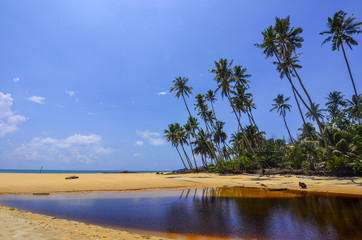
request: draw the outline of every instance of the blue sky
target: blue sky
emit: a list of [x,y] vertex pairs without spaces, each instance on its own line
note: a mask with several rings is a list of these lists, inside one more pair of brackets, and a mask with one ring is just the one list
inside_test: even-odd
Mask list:
[[[234,63],[246,67],[251,75],[251,88],[257,108],[254,113],[257,124],[271,137],[286,138],[287,134],[282,120],[276,112],[269,112],[273,99],[280,93],[292,97],[291,88],[285,80],[280,80],[271,59],[266,59],[254,44],[262,41],[261,31],[274,23],[275,16],[282,17],[291,16],[292,25],[302,27],[304,40],[302,49],[300,74],[314,102],[324,105],[326,95],[333,90],[342,91],[349,99],[353,93],[346,66],[341,52],[332,52],[330,44],[320,46],[324,38],[317,33],[326,30],[327,18],[340,10],[353,14],[362,22],[362,1],[278,1],[266,0],[248,1],[244,0],[194,1],[176,0],[82,1],[8,0],[0,2],[0,168],[13,168],[80,169],[169,170],[183,167],[175,150],[162,137],[164,129],[171,123],[177,122],[184,124],[188,115],[182,101],[168,93],[174,78],[178,76],[189,77],[194,94],[188,101],[192,106],[195,95],[217,87],[212,76],[208,71],[219,58],[234,59]],[[358,46],[347,53],[358,91],[361,92],[362,60],[362,47]],[[215,107],[218,118],[226,122],[226,130],[229,135],[236,129],[237,124],[227,103],[219,97]],[[292,112],[287,114],[287,120],[293,136],[297,136],[301,122],[295,103],[292,99]],[[361,36],[355,36],[356,41],[362,42]]]

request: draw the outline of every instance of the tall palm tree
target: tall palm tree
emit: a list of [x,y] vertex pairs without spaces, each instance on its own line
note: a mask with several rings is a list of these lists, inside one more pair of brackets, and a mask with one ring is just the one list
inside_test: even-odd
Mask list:
[[164,130],[165,135],[164,136],[168,142],[171,142],[172,146],[174,146],[176,149],[184,166],[185,169],[189,169],[186,166],[181,154],[178,149],[178,142],[177,127],[176,129],[175,124],[169,124],[167,129]]
[[259,167],[261,167],[260,163],[257,157],[253,148],[250,143],[246,137],[244,129],[242,126],[236,110],[231,98],[230,93],[232,88],[231,83],[233,76],[233,71],[231,67],[233,62],[233,61],[228,62],[228,60],[226,59],[222,59],[222,58],[218,61],[214,61],[216,69],[210,69],[209,72],[214,73],[215,73],[214,81],[215,79],[218,85],[217,89],[214,91],[216,92],[221,89],[221,94],[222,98],[226,96],[229,101],[230,105],[232,108],[239,125],[240,129],[242,130],[243,136],[243,137],[249,148],[252,154],[254,155]]
[[[344,44],[346,44],[352,51],[352,45],[358,45],[357,41],[350,36],[352,35],[361,33],[360,27],[362,24],[362,22],[355,22],[356,17],[353,17],[353,14],[346,18],[347,15],[348,14],[342,11],[339,11],[334,14],[333,18],[328,18],[328,22],[327,24],[328,30],[320,33],[322,35],[326,34],[331,35],[325,39],[322,44],[332,41],[332,51],[339,50],[341,46],[344,57],[348,70],[350,76],[354,91],[356,96],[358,95],[356,87],[354,82],[349,64],[345,53]],[[361,109],[361,107],[357,100],[358,108]]]
[[[179,98],[181,95],[183,99],[188,112],[190,117],[192,117],[191,113],[189,109],[185,99],[185,95],[188,97],[192,92],[192,87],[187,86],[187,83],[189,79],[187,77],[183,77],[179,76],[173,80],[174,86],[171,87],[170,92],[176,92],[176,98]],[[207,141],[203,135],[201,135],[209,149],[213,157],[216,159],[216,155]],[[200,132],[200,130],[198,126],[196,126],[199,132]]]
[[[268,58],[274,56],[276,57],[279,64],[282,64],[281,56],[277,47],[276,32],[274,28],[275,27],[271,25],[262,32],[263,38],[263,43],[261,44],[256,44],[254,45],[262,49],[263,49],[263,53],[265,54],[267,59]],[[297,97],[296,98],[295,93],[297,94],[299,98],[308,110],[310,108],[309,107],[305,102],[301,96],[299,92],[295,87],[293,83],[291,78],[291,74],[287,74],[284,76],[286,76],[293,90],[293,93],[298,106],[299,106],[299,103]],[[305,122],[303,114],[300,109],[300,111],[302,120]]]
[[[300,35],[303,31],[301,27],[295,28],[290,26],[290,18],[289,16],[285,18],[276,18],[274,29],[275,33],[274,34],[275,40],[274,38],[276,50],[275,55],[282,59],[286,60],[287,62],[291,63],[292,53],[295,53],[296,49],[301,47],[304,40]],[[291,67],[299,82],[299,83],[308,99],[309,103],[309,106],[305,103],[303,99],[300,95],[291,80],[290,82],[293,88],[309,111],[310,111],[312,106],[313,102],[300,77],[296,69],[293,64],[290,64]],[[327,146],[327,140],[325,136],[324,137],[324,132],[323,127],[317,115],[315,117],[324,142],[325,146]],[[266,42],[270,45],[270,41]],[[297,59],[298,55],[295,56]]]
[[334,92],[330,92],[326,98],[328,101],[329,102],[325,103],[326,106],[331,118],[332,118],[332,121],[334,121],[342,115],[341,107],[345,107],[347,104],[347,103],[344,99],[344,94],[343,96],[342,92],[336,91],[332,91]]
[[276,98],[272,100],[275,102],[272,104],[273,108],[269,110],[271,111],[276,110],[279,112],[280,116],[282,116],[290,138],[292,143],[294,144],[294,142],[293,137],[292,137],[285,119],[286,114],[286,110],[289,110],[290,112],[291,106],[291,105],[286,102],[289,101],[290,97],[284,98],[283,94],[278,94]]

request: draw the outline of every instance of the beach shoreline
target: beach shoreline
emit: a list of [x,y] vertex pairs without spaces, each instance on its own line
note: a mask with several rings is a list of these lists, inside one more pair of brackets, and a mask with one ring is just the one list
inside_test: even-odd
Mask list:
[[[258,188],[267,190],[284,189],[295,192],[311,192],[326,195],[355,196],[362,197],[362,178],[358,177],[339,178],[335,177],[309,177],[290,175],[270,175],[262,176],[245,174],[239,175],[222,175],[207,173],[169,174],[141,173],[113,174],[75,174],[79,179],[64,179],[70,174],[44,174],[0,173],[0,195],[19,194],[35,195],[40,194],[72,194],[114,192],[126,192],[145,191],[191,189],[227,187],[243,187]],[[0,205],[0,239],[126,239],[162,239],[164,238],[116,230],[94,225],[59,219],[55,219],[50,216],[35,214]],[[299,182],[307,184],[307,189],[300,189]]]

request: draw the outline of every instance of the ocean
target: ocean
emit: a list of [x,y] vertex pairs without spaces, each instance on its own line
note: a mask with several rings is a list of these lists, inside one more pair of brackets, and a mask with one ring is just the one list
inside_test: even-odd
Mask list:
[[[136,173],[145,173],[162,172],[166,172],[164,171],[141,171],[135,170],[137,171],[125,170],[51,170],[43,169],[41,172],[43,174],[81,174],[100,173],[121,173],[125,172]],[[40,173],[40,170],[41,169],[34,170],[36,169],[0,169],[0,173]]]

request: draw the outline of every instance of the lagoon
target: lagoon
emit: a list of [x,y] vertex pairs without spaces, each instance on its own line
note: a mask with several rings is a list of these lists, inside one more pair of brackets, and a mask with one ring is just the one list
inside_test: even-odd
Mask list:
[[271,191],[249,188],[206,188],[170,191],[131,192],[74,194],[58,194],[46,196],[18,195],[12,195],[0,196],[0,203],[9,206],[28,211],[66,219],[105,226],[123,230],[133,229],[139,231],[148,232],[162,236],[184,239],[192,235],[194,239],[204,239],[208,236],[230,239],[243,239],[247,238],[264,239],[362,239],[362,197],[325,196],[316,194],[285,191]]

